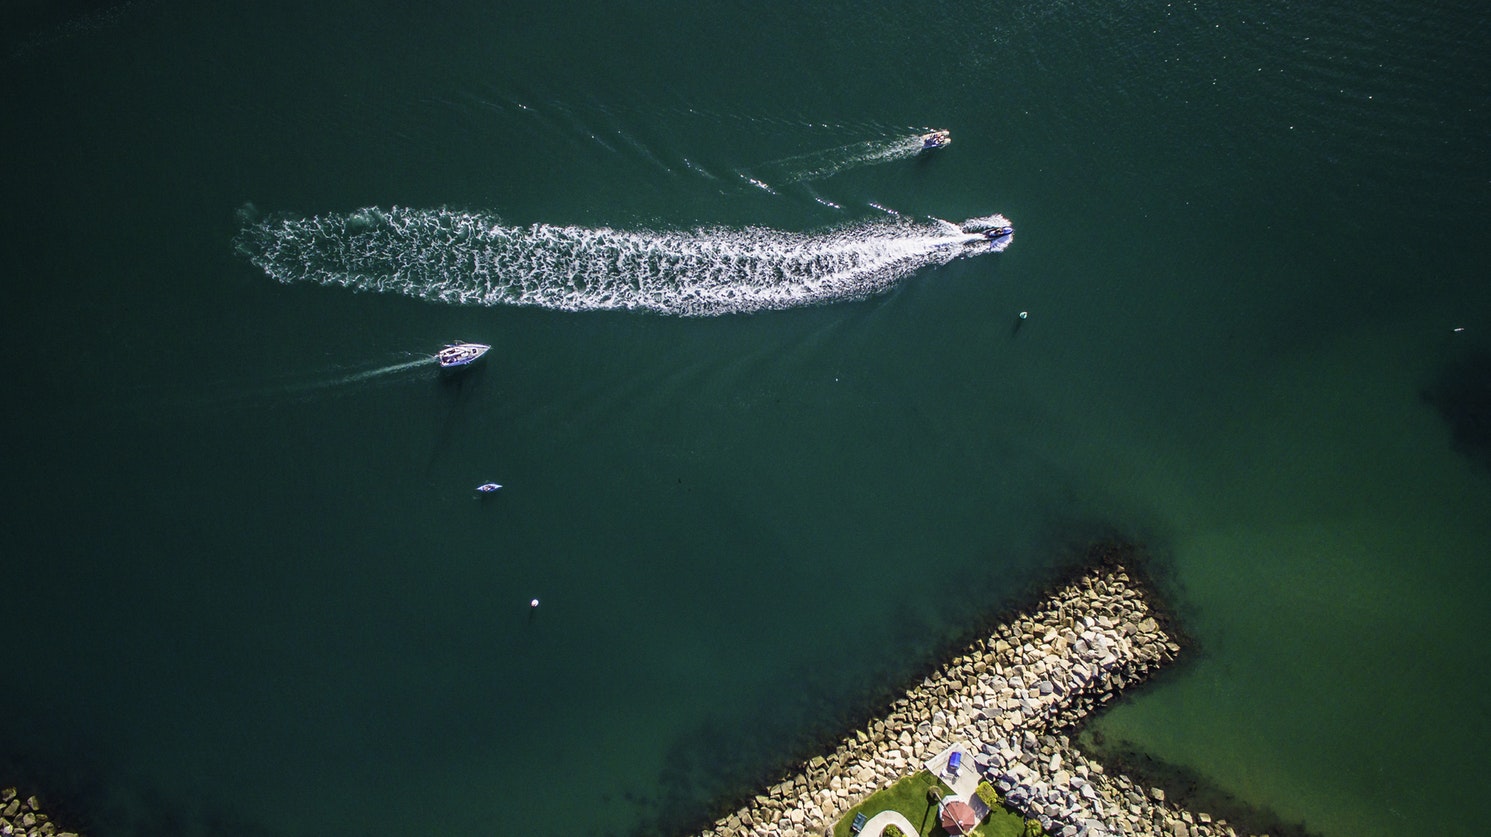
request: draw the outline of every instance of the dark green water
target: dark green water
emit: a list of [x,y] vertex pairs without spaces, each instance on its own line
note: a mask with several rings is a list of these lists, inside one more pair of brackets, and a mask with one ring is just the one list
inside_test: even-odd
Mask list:
[[[1326,835],[1391,834],[1427,820],[1458,834],[1479,829],[1480,757],[1490,742],[1491,471],[1455,450],[1442,416],[1419,396],[1448,364],[1489,348],[1491,16],[1479,3],[1051,4],[656,4],[494,8],[485,4],[255,4],[230,11],[164,0],[105,6],[20,4],[4,21],[0,344],[6,352],[4,586],[7,655],[0,701],[0,750],[15,773],[67,793],[96,834],[462,834],[650,831],[700,816],[717,793],[736,791],[927,661],[934,648],[1050,571],[1063,543],[1104,526],[1150,543],[1202,653],[1190,668],[1105,717],[1101,731]],[[916,271],[873,298],[718,317],[448,304],[271,279],[234,248],[245,202],[262,214],[335,215],[371,206],[476,213],[519,228],[537,223],[623,230],[855,229],[888,218],[1009,216],[1018,231],[1010,248]],[[457,337],[495,345],[482,367],[451,381],[407,364]],[[875,154],[930,126],[951,129],[953,146],[928,158]],[[469,489],[491,479],[508,487],[478,504]]]

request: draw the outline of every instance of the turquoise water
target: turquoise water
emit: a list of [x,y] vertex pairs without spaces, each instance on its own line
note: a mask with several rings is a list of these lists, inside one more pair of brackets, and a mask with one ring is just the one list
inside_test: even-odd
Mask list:
[[[5,772],[50,788],[99,834],[484,834],[557,828],[651,835],[692,821],[852,719],[975,620],[1022,595],[1091,531],[1116,530],[1147,543],[1200,651],[1191,666],[1103,718],[1101,731],[1323,834],[1392,834],[1427,817],[1452,833],[1476,832],[1477,757],[1491,741],[1485,649],[1491,472],[1454,448],[1442,416],[1420,396],[1446,365],[1488,348],[1488,15],[1475,4],[1123,4],[1111,7],[918,4],[490,8],[450,1],[418,12],[372,3],[215,10],[165,0],[4,13],[5,189],[0,336],[9,364],[3,561],[10,643],[0,722]],[[776,270],[793,241],[842,242],[852,263],[892,251],[891,267],[845,278],[814,262],[799,276],[844,278],[807,304],[696,317],[524,298],[371,292],[366,278],[407,257],[490,256],[490,246],[389,238],[346,288],[320,282],[344,238],[315,239],[297,258],[316,276],[279,275],[243,247],[254,220],[333,218],[398,207],[419,217],[480,217],[484,229],[557,228],[616,242],[694,241],[590,277],[666,290],[759,288],[740,261]],[[944,259],[938,225],[1000,213],[1017,229],[1007,250]],[[446,380],[414,363],[453,338],[494,344],[483,365]],[[524,274],[547,292],[572,279],[574,252],[539,244]],[[908,156],[907,140],[932,127],[952,130],[951,147]],[[469,489],[492,479],[507,487],[479,503]],[[459,264],[438,277],[469,290]]]

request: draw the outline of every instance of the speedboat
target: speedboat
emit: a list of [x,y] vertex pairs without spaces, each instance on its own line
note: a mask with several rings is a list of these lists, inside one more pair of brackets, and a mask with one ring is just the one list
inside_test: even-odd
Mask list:
[[998,247],[1014,233],[1014,228],[1006,217],[997,214],[994,215],[970,219],[957,226],[960,231],[966,235],[962,242],[970,246],[986,243]]
[[920,139],[922,142],[921,150],[928,150],[947,146],[951,142],[950,131],[946,130],[936,130],[921,135]]
[[486,483],[477,487],[475,490],[480,493],[492,493],[497,491],[502,488],[502,485],[495,483]]
[[441,368],[450,368],[463,366],[471,364],[492,348],[488,345],[473,343],[453,343],[445,347],[437,353],[436,358]]

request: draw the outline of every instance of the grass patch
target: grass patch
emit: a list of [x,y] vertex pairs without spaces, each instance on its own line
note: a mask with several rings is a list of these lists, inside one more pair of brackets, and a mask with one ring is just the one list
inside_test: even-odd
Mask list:
[[[868,818],[886,809],[900,812],[916,827],[921,837],[948,837],[938,821],[936,805],[928,800],[927,788],[937,787],[939,797],[951,793],[950,789],[928,771],[922,770],[871,796],[847,812],[835,825],[833,831],[834,837],[851,837],[850,828],[856,813],[864,813]],[[1001,806],[993,808],[990,814],[972,833],[976,837],[1022,837],[1026,834],[1024,817]]]

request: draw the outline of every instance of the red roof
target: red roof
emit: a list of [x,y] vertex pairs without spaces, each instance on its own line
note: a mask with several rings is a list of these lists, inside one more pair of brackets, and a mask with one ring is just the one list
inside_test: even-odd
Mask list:
[[976,815],[972,809],[967,803],[959,801],[947,802],[942,808],[940,818],[942,827],[951,834],[966,834],[974,828],[977,823]]

